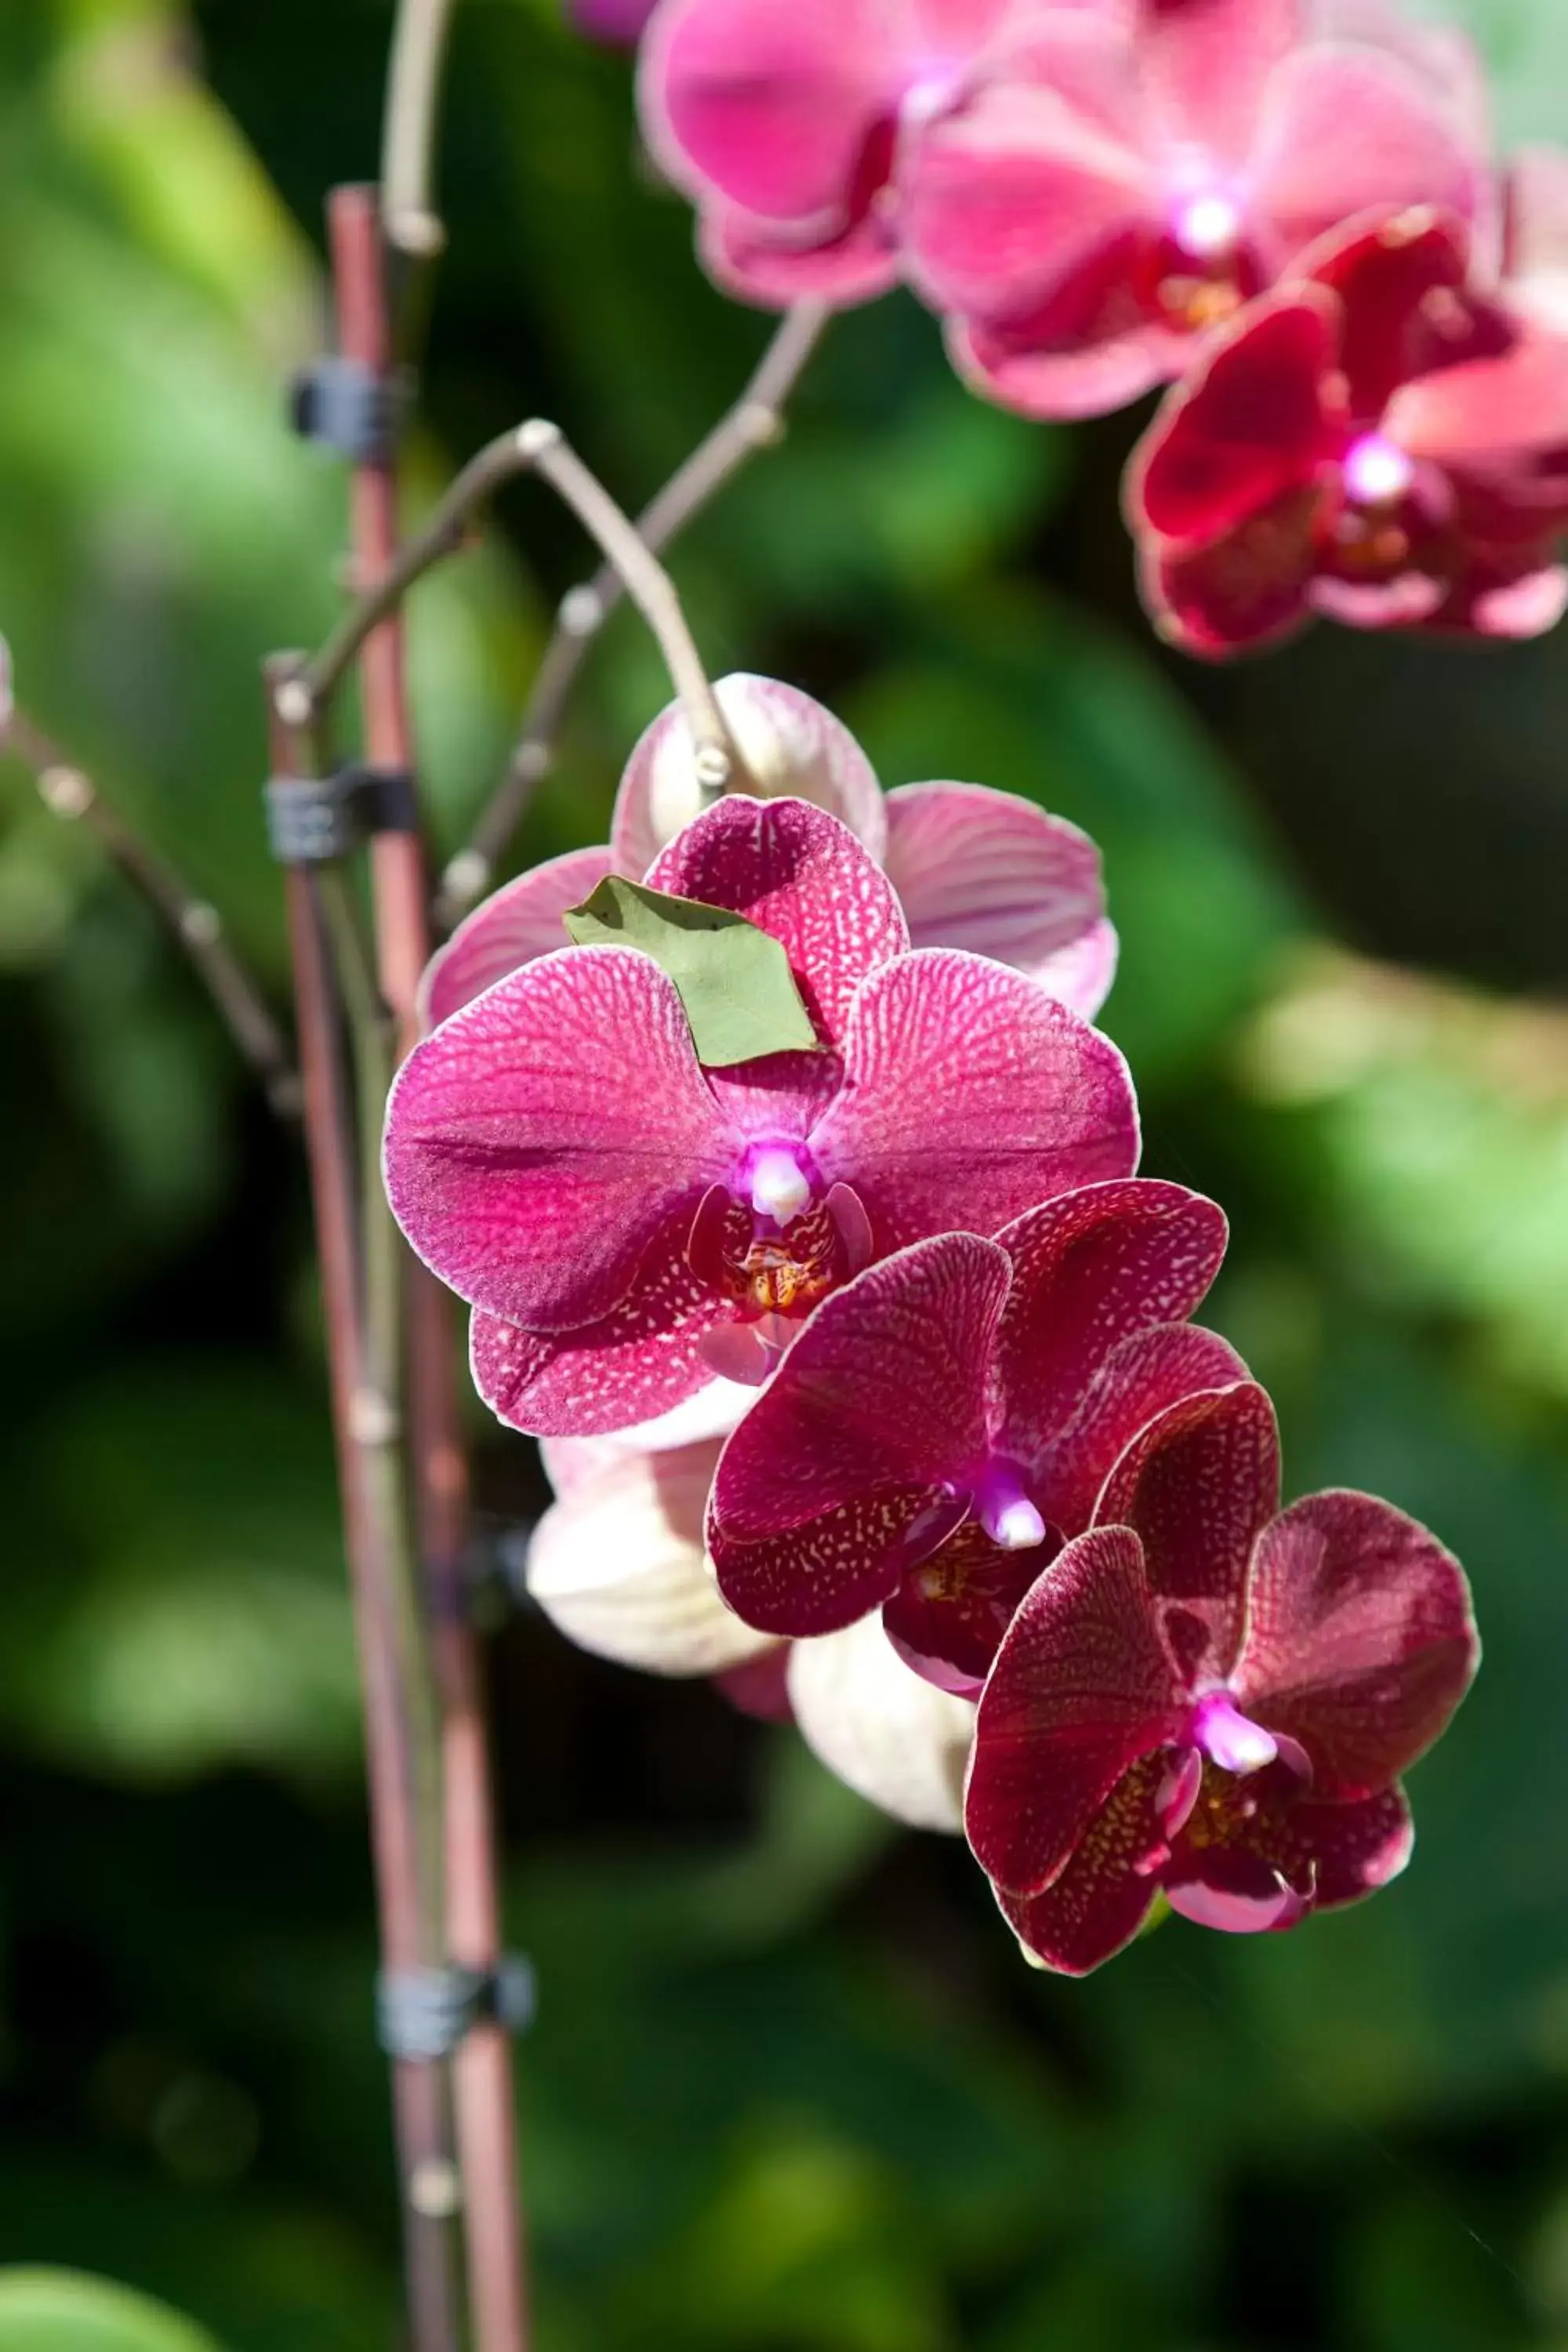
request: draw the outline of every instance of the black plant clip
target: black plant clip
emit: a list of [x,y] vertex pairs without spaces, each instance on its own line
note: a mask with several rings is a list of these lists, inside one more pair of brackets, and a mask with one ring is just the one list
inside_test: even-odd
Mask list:
[[536,1980],[531,1962],[521,1955],[505,1955],[490,1972],[456,1966],[383,1971],[376,1981],[377,2035],[386,2054],[398,2061],[434,2062],[448,2056],[475,2027],[492,2023],[513,2034],[532,2023],[536,2007]]
[[409,384],[404,373],[385,379],[361,362],[332,354],[296,373],[289,383],[289,406],[292,427],[301,436],[333,449],[355,465],[388,465],[395,451],[409,404]]
[[375,833],[415,831],[417,826],[417,810],[412,778],[407,772],[353,762],[323,778],[273,777],[266,787],[268,840],[274,856],[284,865],[319,864],[346,856]]

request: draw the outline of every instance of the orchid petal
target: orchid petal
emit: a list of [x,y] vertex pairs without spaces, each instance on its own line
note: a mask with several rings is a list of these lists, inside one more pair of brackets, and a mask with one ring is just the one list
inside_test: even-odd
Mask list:
[[1226,1244],[1226,1220],[1215,1204],[1177,1184],[1131,1178],[1079,1189],[1026,1212],[995,1236],[1013,1262],[1013,1280],[998,1338],[997,1364],[1005,1415],[997,1449],[1022,1462],[1032,1463],[1063,1435],[1083,1401],[1086,1388],[1111,1349],[1135,1331],[1185,1318],[1197,1307],[1219,1270]]
[[1510,304],[1549,332],[1568,333],[1568,155],[1557,147],[1533,146],[1521,149],[1512,157],[1508,173],[1505,270]]
[[639,100],[645,131],[657,157],[672,177],[699,194],[714,191],[731,204],[766,219],[794,221],[831,215],[844,205],[869,137],[897,110],[903,62],[888,35],[888,11],[875,0],[802,0],[784,10],[773,0],[665,0],[647,26],[639,75]]
[[1316,43],[1304,46],[1284,62],[1272,80],[1252,165],[1253,199],[1259,212],[1271,222],[1285,253],[1293,253],[1359,214],[1430,205],[1466,221],[1478,212],[1485,189],[1485,158],[1461,136],[1433,87],[1401,59],[1368,47]]
[[1020,797],[972,784],[934,782],[900,787],[887,796],[887,871],[902,902],[913,946],[958,948],[1007,963],[1046,984],[1059,975],[1077,993],[1058,985],[1048,991],[1091,1020],[1108,992],[1115,963],[1115,934],[1106,920],[1100,853],[1085,833]]
[[505,1424],[535,1435],[582,1436],[625,1433],[673,1412],[716,1384],[703,1344],[708,1334],[730,1311],[728,1303],[695,1276],[680,1254],[681,1225],[668,1227],[628,1293],[605,1318],[561,1333],[531,1332],[481,1310],[475,1313],[470,1328],[470,1364],[475,1383],[483,1400]]
[[1521,336],[1508,352],[1436,370],[1401,385],[1393,397],[1384,420],[1387,432],[1410,457],[1450,467],[1505,467],[1528,454],[1547,453],[1568,447],[1568,336],[1531,333]]
[[1187,1324],[1166,1324],[1125,1338],[1088,1383],[1068,1427],[1044,1447],[1035,1463],[1035,1480],[1055,1524],[1071,1537],[1089,1526],[1110,1470],[1140,1432],[1170,1406],[1201,1391],[1226,1388],[1249,1378],[1245,1363],[1226,1341],[1212,1331]]
[[[793,686],[743,672],[720,678],[713,691],[745,772],[746,787],[760,800],[786,796],[814,803],[847,824],[874,856],[880,859],[887,837],[887,818],[877,777],[852,733],[824,706]],[[664,847],[702,811],[690,723],[679,701],[667,708],[647,729],[630,755],[617,793],[610,834],[616,869],[634,878],[641,878]]]
[[706,1564],[702,1538],[703,1514],[719,1444],[711,1442],[656,1454],[623,1452],[552,1506],[542,1517],[530,1543],[525,1573],[528,1591],[552,1622],[581,1648],[623,1664],[666,1675],[692,1676],[721,1672],[769,1648],[768,1639],[745,1627],[724,1604]]
[[600,846],[572,851],[538,866],[503,886],[472,910],[432,959],[420,982],[419,1011],[422,1027],[434,1027],[499,980],[530,961],[571,944],[563,921],[564,913],[585,898],[611,869],[611,852]]
[[1169,148],[1201,152],[1221,169],[1237,167],[1250,157],[1261,107],[1272,77],[1298,43],[1303,31],[1301,0],[1135,0],[1138,67],[1159,131]]
[[1300,257],[1299,267],[1319,289],[1335,298],[1339,313],[1339,362],[1346,389],[1346,414],[1358,423],[1391,434],[1389,404],[1410,375],[1468,359],[1479,349],[1497,350],[1507,333],[1462,295],[1469,265],[1468,243],[1461,224],[1422,205],[1325,239]]
[[1121,1777],[1083,1831],[1065,1867],[1043,1892],[1027,1896],[995,1888],[997,1903],[1025,1948],[1026,1958],[1054,1972],[1080,1978],[1130,1945],[1142,1927],[1158,1893],[1158,1880],[1146,1860],[1161,1850],[1160,1795],[1168,1767],[1162,1752],[1140,1759]]
[[800,1731],[821,1760],[850,1788],[901,1822],[919,1828],[956,1832],[962,1828],[962,1789],[974,1719],[973,1706],[922,1681],[898,1658],[874,1615],[826,1638],[794,1643],[787,1667],[788,1691]]
[[1272,1405],[1264,1390],[1248,1381],[1216,1391],[1200,1392],[1169,1407],[1141,1431],[1112,1468],[1096,1508],[1096,1525],[1131,1527],[1142,1539],[1149,1585],[1165,1609],[1167,1637],[1177,1643],[1189,1680],[1227,1680],[1240,1646],[1247,1604],[1248,1570],[1255,1543],[1279,1507],[1279,1441]]
[[1285,639],[1302,625],[1319,584],[1314,579],[1316,491],[1305,488],[1293,491],[1215,541],[1184,551],[1151,539],[1140,551],[1139,591],[1159,633],[1168,642],[1198,657],[1219,661]]
[[1017,972],[960,950],[929,950],[911,952],[873,972],[854,997],[844,1045],[846,1085],[814,1132],[811,1144],[825,1175],[852,1183],[864,1202],[879,1248],[885,1251],[949,1227],[990,1234],[1032,1204],[1078,1186],[1131,1173],[1138,1154],[1136,1106],[1125,1064],[1114,1045]]
[[1139,1538],[1126,1528],[1106,1528],[1080,1536],[1060,1553],[1026,1595],[1004,1639],[980,1701],[965,1803],[965,1830],[978,1860],[994,1883],[1016,1895],[1037,1895],[1063,1872],[1096,1814],[1131,1766],[1179,1735],[1182,1698],[1157,1628]]
[[841,1041],[857,986],[869,974],[908,948],[908,928],[891,885],[868,852],[839,819],[801,799],[760,800],[738,793],[724,797],[683,830],[647,870],[648,887],[732,909],[782,942],[818,1033],[832,1045]]
[[[1118,254],[1127,235],[1152,228],[1154,187],[1126,59],[1125,36],[1109,18],[1087,10],[1076,17],[1056,15],[962,103],[932,124],[913,146],[903,176],[903,226],[909,268],[916,288],[934,308],[987,320],[1009,319],[1041,309],[1060,288],[1095,268],[1095,256]],[[1131,297],[1121,327],[1132,325],[1142,307]],[[1104,311],[1102,298],[1079,295],[1079,307]]]
[[823,1301],[805,1324],[773,1381],[727,1443],[715,1480],[708,1538],[722,1591],[746,1621],[776,1633],[815,1634],[842,1628],[890,1595],[905,1568],[934,1548],[965,1515],[968,1498],[952,1485],[985,1449],[988,1360],[1009,1276],[1005,1254],[973,1234],[948,1234],[887,1258]]
[[703,267],[717,285],[738,299],[773,310],[810,299],[839,310],[875,299],[898,283],[901,262],[886,215],[879,208],[818,232],[805,241],[791,236],[736,208],[715,205],[703,214],[699,226],[699,249]]
[[384,1162],[388,1195],[401,1227],[423,1260],[468,1302],[533,1328],[571,1328],[605,1315],[628,1290],[649,1245],[685,1203],[692,1214],[705,1189],[729,1173],[733,1149],[696,1061],[678,992],[649,958],[622,948],[570,948],[524,966],[452,1016],[415,1049],[398,1074],[388,1108]]
[[1338,450],[1334,429],[1325,408],[1324,380],[1337,363],[1336,304],[1321,288],[1309,286],[1278,291],[1247,307],[1236,325],[1213,341],[1196,375],[1169,395],[1130,462],[1124,500],[1131,526],[1181,543],[1212,542],[1315,482],[1321,466]]
[[1395,1785],[1358,1801],[1333,1803],[1305,1793],[1283,1763],[1248,1780],[1245,1812],[1233,1801],[1210,1812],[1202,1843],[1184,1833],[1175,1837],[1159,1882],[1173,1907],[1196,1923],[1228,1932],[1257,1932],[1290,1927],[1313,1909],[1335,1907],[1357,1900],[1388,1883],[1406,1866],[1414,1835],[1403,1791]]
[[1386,1503],[1349,1491],[1310,1496],[1287,1510],[1260,1537],[1253,1567],[1246,1642],[1232,1680],[1238,1706],[1300,1743],[1311,1761],[1315,1794],[1336,1801],[1366,1797],[1384,1788],[1432,1745],[1447,1725],[1475,1672],[1478,1648],[1467,1583],[1458,1562],[1427,1531]]

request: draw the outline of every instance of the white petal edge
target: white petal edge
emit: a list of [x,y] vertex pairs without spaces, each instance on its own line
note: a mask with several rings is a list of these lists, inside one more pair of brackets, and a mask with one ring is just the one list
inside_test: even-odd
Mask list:
[[622,1664],[674,1678],[718,1674],[773,1646],[774,1637],[752,1632],[723,1602],[709,1569],[700,1539],[703,1513],[717,1447],[710,1444],[661,1454],[623,1453],[576,1479],[541,1519],[530,1544],[524,1576],[528,1591],[557,1628],[582,1649]]
[[909,1669],[893,1650],[876,1614],[840,1633],[794,1643],[787,1669],[788,1691],[801,1733],[823,1763],[850,1788],[893,1817],[913,1827],[954,1833],[962,1830],[962,1790],[975,1714],[973,1704],[939,1690]]

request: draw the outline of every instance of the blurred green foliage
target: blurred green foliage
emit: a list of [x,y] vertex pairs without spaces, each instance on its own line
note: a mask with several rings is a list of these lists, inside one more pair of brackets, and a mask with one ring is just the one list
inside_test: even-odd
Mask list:
[[[543,2352],[1563,2352],[1568,2346],[1568,667],[1561,642],[1479,657],[1331,635],[1226,677],[1177,668],[1138,618],[1113,495],[1131,423],[1048,433],[971,403],[914,306],[892,299],[837,326],[805,384],[791,433],[692,532],[678,568],[711,661],[791,676],[857,725],[887,782],[959,774],[1036,794],[1102,841],[1125,959],[1108,1017],[1143,1087],[1150,1169],[1216,1192],[1236,1227],[1215,1313],[1280,1398],[1290,1486],[1368,1485],[1430,1520],[1471,1565],[1489,1655],[1474,1699],[1415,1784],[1421,1843],[1411,1874],[1375,1905],[1289,1937],[1230,1943],[1173,1924],[1084,1987],[1026,1972],[961,1851],[893,1834],[779,1734],[571,1654],[536,1622],[506,1630],[496,1671],[514,1937],[537,1958],[543,2006],[519,2064]],[[0,770],[5,1573],[1,1585],[0,2262],[87,2270],[167,2300],[236,2352],[367,2352],[392,2340],[397,2292],[353,1687],[300,1171],[247,1089],[182,961],[94,852]],[[310,352],[321,304],[314,252],[326,184],[372,167],[389,8],[372,0],[44,0],[0,15],[0,609],[25,698],[226,911],[273,987],[281,986],[278,892],[260,842],[258,656],[318,635],[331,613],[342,486],[281,425],[280,375]],[[765,330],[700,281],[684,213],[637,161],[626,62],[576,44],[543,0],[463,0],[442,170],[453,236],[437,290],[415,493],[510,420],[555,414],[628,503],[649,493],[742,381]],[[419,724],[443,846],[484,798],[540,646],[542,613],[584,565],[573,529],[524,485],[489,545],[419,591],[412,610]],[[664,690],[631,615],[607,635],[519,857],[601,836],[621,759]],[[1472,0],[1510,130],[1568,134],[1568,56],[1558,0]],[[481,1431],[486,1525],[537,1507],[529,1448]],[[111,2326],[41,2334],[0,2275],[0,2352],[108,2352]]]

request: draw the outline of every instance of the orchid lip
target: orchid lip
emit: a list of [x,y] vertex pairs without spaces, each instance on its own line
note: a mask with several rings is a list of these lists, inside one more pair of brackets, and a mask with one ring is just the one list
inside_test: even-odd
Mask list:
[[991,1458],[973,1486],[973,1500],[976,1516],[993,1541],[1005,1550],[1022,1550],[1038,1546],[1046,1537],[1046,1522],[1026,1491],[1023,1475],[1016,1465],[1001,1457]]
[[745,1200],[757,1216],[769,1219],[781,1227],[788,1224],[812,1203],[817,1190],[816,1171],[809,1155],[800,1144],[788,1140],[756,1143],[749,1149],[738,1171],[732,1190],[735,1196]]
[[1221,1769],[1242,1777],[1261,1769],[1278,1760],[1280,1745],[1266,1728],[1240,1712],[1228,1692],[1222,1688],[1211,1692],[1199,1702],[1193,1716],[1191,1736],[1195,1744]]

